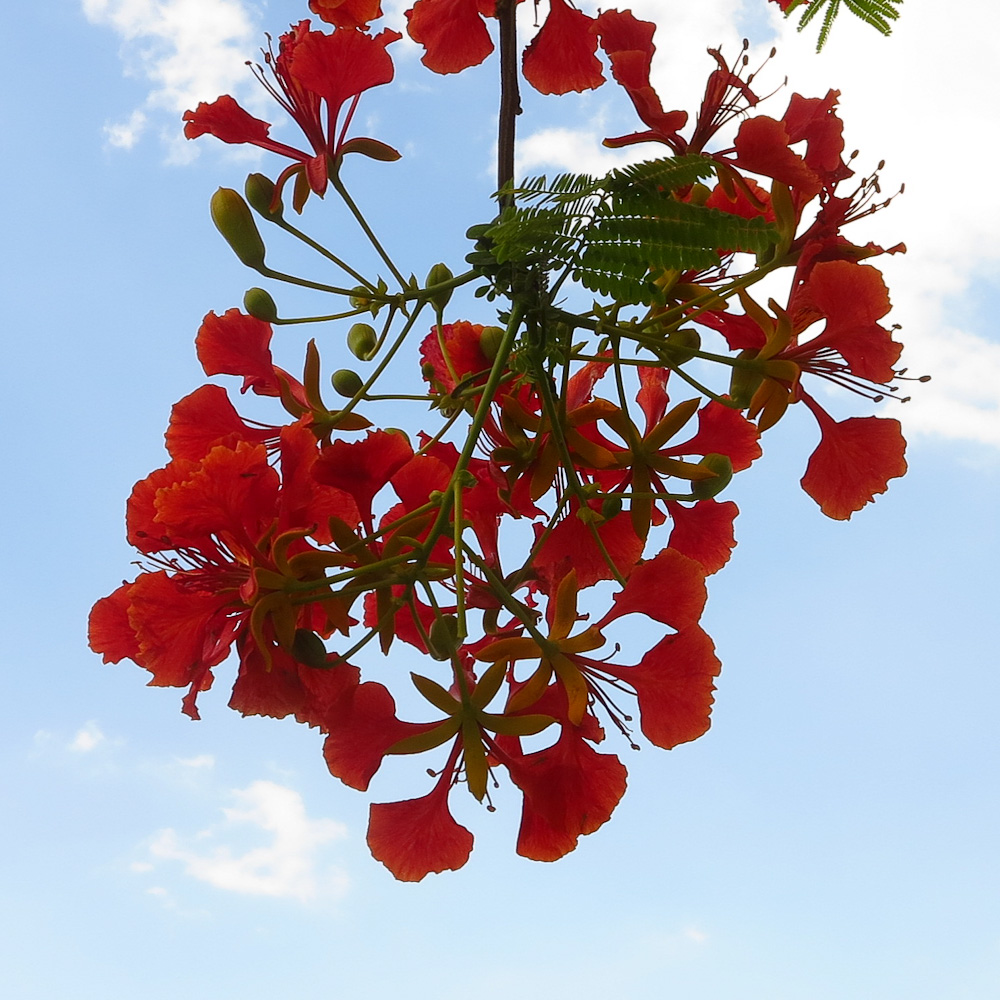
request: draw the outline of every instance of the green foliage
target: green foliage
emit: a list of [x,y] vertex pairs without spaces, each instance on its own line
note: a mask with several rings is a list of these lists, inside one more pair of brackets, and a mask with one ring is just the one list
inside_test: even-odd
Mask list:
[[588,175],[560,174],[550,184],[544,176],[531,178],[512,192],[518,199],[487,232],[495,261],[548,271],[566,271],[586,288],[624,304],[651,304],[658,295],[651,278],[666,270],[705,269],[718,263],[719,248],[760,253],[777,241],[777,229],[760,218],[748,219],[680,199],[676,193],[715,173],[715,163],[710,157],[691,155],[649,161],[615,170],[601,179]]
[[[882,34],[888,36],[891,32],[891,22],[898,19],[899,13],[894,5],[902,4],[903,0],[812,0],[805,7],[798,28],[801,32],[823,9],[824,13],[817,42],[817,52],[822,49],[828,38],[833,23],[840,12],[841,4],[862,20],[873,26]],[[801,0],[788,6],[786,14],[803,7],[807,0]]]

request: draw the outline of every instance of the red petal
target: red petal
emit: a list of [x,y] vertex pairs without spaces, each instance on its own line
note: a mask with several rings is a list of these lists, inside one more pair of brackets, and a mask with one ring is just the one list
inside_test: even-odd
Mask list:
[[487,27],[481,17],[477,0],[417,0],[412,9],[406,12],[408,33],[413,40],[424,46],[426,51],[421,61],[428,69],[441,74],[455,73],[483,62],[494,49]]
[[782,123],[766,116],[758,116],[743,122],[735,139],[738,166],[742,168],[782,182],[792,188],[807,201],[819,193],[823,186],[821,178],[799,155],[788,148],[791,140]]
[[637,565],[632,571],[623,590],[614,596],[614,606],[596,626],[600,628],[613,619],[632,613],[643,614],[676,629],[681,629],[696,623],[702,614],[707,598],[704,570],[696,561],[668,547],[651,559]]
[[673,527],[668,542],[669,548],[693,559],[701,564],[706,574],[710,575],[718,571],[727,563],[736,544],[733,527],[734,520],[738,513],[737,505],[733,501],[718,502],[713,499],[705,499],[688,508],[677,502],[668,502],[668,508],[673,521]]
[[269,324],[245,314],[234,308],[219,316],[213,312],[206,315],[196,337],[196,348],[199,359],[207,375],[228,374],[244,376],[243,393],[252,387],[255,393],[273,396],[280,395],[269,345],[273,330]]
[[364,439],[349,443],[339,439],[323,449],[313,468],[313,473],[318,482],[344,490],[353,496],[363,517],[368,521],[371,517],[371,505],[375,496],[389,481],[392,476],[412,457],[413,451],[406,436],[400,432],[370,430]]
[[239,440],[255,443],[266,443],[276,434],[276,428],[253,427],[244,423],[230,401],[227,392],[219,386],[205,385],[194,391],[174,405],[165,437],[168,451],[174,459],[183,458],[199,462],[215,445],[222,444],[234,447]]
[[459,869],[467,862],[473,846],[473,836],[470,831],[456,822],[448,809],[449,780],[439,781],[431,793],[421,798],[389,803],[371,804],[367,841],[372,855],[386,866],[399,881],[421,881],[427,874]]
[[309,0],[309,8],[325,22],[332,24],[339,28],[359,28],[367,31],[369,21],[382,17],[380,0]]
[[664,449],[668,455],[706,455],[711,453],[726,455],[732,462],[734,471],[743,471],[763,454],[759,444],[759,432],[755,425],[735,410],[713,400],[698,411],[698,431],[689,441]]
[[849,520],[852,514],[873,500],[875,495],[887,491],[889,479],[903,476],[907,469],[904,453],[906,444],[898,420],[878,417],[855,417],[836,422],[808,397],[803,395],[820,424],[822,439],[810,459],[801,484],[806,493],[819,504],[824,514],[834,519]]
[[693,626],[663,639],[646,654],[637,667],[621,667],[602,663],[600,668],[633,687],[637,693],[643,734],[655,745],[670,750],[679,744],[697,739],[709,729],[714,687],[713,679],[720,673],[721,664],[714,652],[714,646],[709,636],[699,627]]
[[574,849],[580,836],[592,833],[607,821],[625,791],[627,771],[616,756],[597,753],[572,727],[564,727],[559,740],[551,747],[519,758],[513,755],[504,761],[514,782],[524,793],[521,822],[517,845],[517,854],[538,861],[555,861]]
[[327,100],[335,115],[348,99],[376,86],[390,83],[394,75],[394,67],[385,47],[402,37],[400,33],[387,28],[373,37],[360,31],[341,28],[330,34],[311,31],[295,45],[289,65],[289,73],[301,86]]
[[195,111],[186,111],[183,116],[185,138],[192,139],[208,133],[225,142],[236,144],[243,143],[260,144],[269,142],[268,136],[270,124],[252,116],[247,112],[229,95],[223,95],[211,103],[199,103]]
[[524,51],[522,67],[524,77],[535,89],[544,94],[564,94],[570,91],[580,92],[599,87],[604,81],[601,65],[595,54],[597,46],[596,21],[567,4],[565,0],[550,0],[550,11],[541,29]]
[[103,663],[116,663],[124,659],[136,660],[140,655],[140,647],[128,617],[128,612],[133,584],[124,584],[110,595],[96,602],[90,613],[88,635],[90,648],[96,653],[103,654]]

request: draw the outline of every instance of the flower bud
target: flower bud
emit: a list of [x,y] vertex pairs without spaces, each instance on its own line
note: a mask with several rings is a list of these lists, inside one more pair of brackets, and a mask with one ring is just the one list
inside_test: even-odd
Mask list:
[[364,286],[359,285],[354,288],[349,298],[350,304],[354,309],[367,309],[371,306],[370,290]]
[[[443,263],[438,263],[431,268],[424,283],[427,287],[448,281],[454,277],[450,269]],[[452,294],[452,288],[437,293],[428,299],[438,313],[443,312]]]
[[299,628],[295,632],[291,650],[293,657],[299,662],[311,667],[322,668],[327,666],[327,650],[321,638],[311,630]]
[[701,339],[698,331],[692,328],[683,328],[670,333],[665,341],[665,357],[671,364],[680,365],[685,364],[695,355],[691,352],[701,349]]
[[708,499],[714,497],[727,487],[731,481],[733,474],[732,460],[727,456],[715,453],[711,453],[703,457],[699,464],[715,473],[715,478],[696,481],[691,483],[691,495],[698,500]]
[[431,656],[438,660],[448,660],[457,649],[460,643],[458,635],[458,620],[456,616],[448,614],[436,617],[432,623],[428,635],[428,646]]
[[257,287],[253,287],[246,292],[243,299],[244,309],[248,315],[256,319],[270,323],[277,323],[278,317],[276,305],[271,295],[264,289]]
[[505,335],[505,331],[501,328],[497,326],[485,326],[480,336],[480,348],[485,357],[492,361],[496,358],[498,352]]
[[604,496],[600,510],[602,517],[606,519],[611,519],[621,512],[623,506],[621,497],[613,494]]
[[373,357],[377,342],[376,332],[371,325],[364,323],[355,323],[351,328],[348,334],[347,341],[348,348],[354,356],[363,361],[369,361]]
[[233,189],[219,188],[211,199],[210,209],[213,222],[243,264],[254,269],[260,269],[264,267],[266,249],[255,223],[249,207],[242,197]]
[[334,389],[338,394],[347,398],[353,398],[360,392],[363,387],[363,381],[357,373],[348,369],[339,369],[331,376],[331,382]]
[[[734,367],[732,370],[729,395],[733,402],[741,409],[749,406],[754,395],[762,382],[762,375],[756,371],[741,367]],[[745,350],[738,355],[739,361],[754,357],[757,351]]]
[[275,198],[275,184],[263,174],[253,173],[247,177],[244,190],[246,199],[253,209],[270,221],[276,221],[282,217],[283,208],[279,199],[273,211],[271,207]]

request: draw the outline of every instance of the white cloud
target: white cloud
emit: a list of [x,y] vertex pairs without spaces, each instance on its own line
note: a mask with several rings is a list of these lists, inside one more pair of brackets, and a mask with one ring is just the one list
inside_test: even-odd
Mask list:
[[152,118],[162,124],[160,132],[167,140],[175,160],[189,159],[197,153],[193,145],[185,145],[181,136],[180,115],[201,101],[211,101],[223,93],[247,92],[251,105],[256,99],[256,86],[245,62],[259,57],[261,34],[255,5],[240,0],[81,0],[82,10],[91,23],[112,28],[121,39],[121,53],[126,75],[140,80],[150,88],[144,102],[122,120],[104,127],[110,145],[130,150]]
[[77,731],[76,735],[68,745],[68,749],[75,753],[88,753],[107,740],[95,721],[89,721]]
[[215,759],[213,755],[207,754],[202,754],[189,758],[175,758],[176,762],[185,767],[196,769],[210,769],[214,767],[215,763]]
[[[346,836],[345,825],[330,819],[309,819],[301,795],[292,789],[269,781],[259,780],[242,790],[233,790],[230,794],[239,806],[223,809],[225,821],[200,832],[186,842],[172,829],[161,830],[150,844],[150,854],[156,859],[182,862],[188,875],[218,888],[242,894],[292,898],[305,901],[324,895],[341,895],[346,890],[347,880],[343,871],[320,867],[318,856],[323,846]],[[252,833],[263,832],[271,835],[271,842],[265,846],[250,847],[241,852],[225,841],[241,837],[249,826]]]

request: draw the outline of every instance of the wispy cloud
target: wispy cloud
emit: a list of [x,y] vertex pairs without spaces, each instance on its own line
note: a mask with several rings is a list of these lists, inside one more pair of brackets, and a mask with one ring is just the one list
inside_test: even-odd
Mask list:
[[[180,861],[188,875],[222,890],[248,895],[290,898],[305,901],[324,896],[340,896],[347,888],[347,877],[341,870],[322,865],[320,856],[323,846],[346,837],[346,826],[332,819],[309,819],[302,798],[295,790],[270,781],[260,780],[241,790],[234,790],[229,794],[236,806],[222,809],[224,820],[186,839],[170,828],[160,831],[150,843],[149,855],[158,861]],[[241,850],[233,846],[234,841],[246,838],[248,830],[253,837],[262,834],[270,835],[270,843]]]
[[134,147],[148,128],[153,125],[167,143],[174,160],[187,160],[196,155],[196,147],[183,141],[179,121],[181,114],[201,101],[210,101],[224,93],[254,92],[254,86],[245,61],[256,57],[262,36],[256,6],[242,0],[81,0],[82,11],[93,24],[111,28],[121,39],[121,55],[126,75],[142,81],[149,89],[143,103],[121,119],[104,126],[108,144],[125,150]]
[[95,721],[91,720],[78,730],[73,739],[66,747],[72,752],[81,754],[90,752],[106,741],[106,737]]

